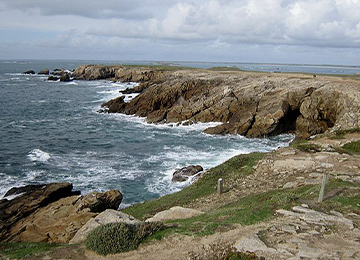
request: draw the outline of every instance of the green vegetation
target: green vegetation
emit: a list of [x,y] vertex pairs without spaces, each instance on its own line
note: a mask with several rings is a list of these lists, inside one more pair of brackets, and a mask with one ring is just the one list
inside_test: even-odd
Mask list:
[[146,237],[164,228],[164,224],[155,222],[151,223],[147,223],[143,222],[143,223],[133,225],[125,223],[112,223],[100,226],[94,230],[90,232],[90,233],[85,241],[85,245],[90,249],[94,251],[99,254],[103,255],[119,253],[128,251],[135,250]]
[[331,136],[330,139],[344,139],[346,134],[356,133],[360,133],[360,128],[352,128],[354,129],[343,130],[339,130],[335,131],[335,135]]
[[24,257],[28,257],[34,255],[38,255],[38,254],[50,251],[55,248],[61,246],[57,244],[45,243],[28,243],[22,242],[20,243],[0,243],[0,258],[5,257],[11,259],[23,259]]
[[289,209],[293,206],[302,203],[311,204],[311,208],[318,208],[323,211],[328,212],[335,210],[341,212],[356,212],[360,213],[360,185],[355,183],[340,181],[342,180],[330,180],[327,186],[327,190],[326,194],[332,194],[331,198],[326,199],[322,204],[317,204],[317,200],[321,184],[304,186],[291,189],[277,190],[262,192],[238,199],[218,208],[205,213],[199,216],[188,219],[180,220],[167,221],[166,224],[173,227],[162,231],[149,238],[161,239],[161,237],[174,233],[186,235],[204,236],[219,232],[231,230],[239,224],[244,225],[250,225],[255,223],[269,220],[275,217],[274,214],[277,209]]
[[257,257],[255,253],[249,252],[243,253],[245,252],[238,252],[236,248],[229,246],[223,247],[216,244],[215,245],[211,245],[209,250],[207,251],[202,255],[190,256],[189,260],[190,259],[203,260],[210,260],[208,259],[215,260],[265,260],[265,258],[263,257]]
[[184,206],[199,198],[204,197],[216,193],[216,186],[219,178],[223,178],[225,182],[230,183],[234,179],[251,174],[253,170],[253,166],[265,155],[261,153],[253,153],[251,154],[235,156],[224,163],[210,170],[199,179],[198,181],[179,192],[173,194],[167,195],[155,200],[147,201],[143,203],[134,205],[123,210],[124,212],[133,216],[139,219],[146,219],[161,211],[166,210],[174,206]]
[[245,71],[237,67],[233,67],[225,66],[223,67],[213,67],[208,69],[208,70],[213,71]]
[[297,140],[291,143],[291,147],[292,147],[304,152],[313,152],[311,153],[319,152],[321,151],[321,147],[319,145],[311,143],[307,140]]
[[360,141],[355,141],[348,143],[342,146],[341,148],[345,153],[352,154],[360,154]]

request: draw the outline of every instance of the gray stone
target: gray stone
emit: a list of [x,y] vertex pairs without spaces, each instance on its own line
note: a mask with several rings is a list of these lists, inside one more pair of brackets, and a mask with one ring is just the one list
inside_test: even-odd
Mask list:
[[248,251],[253,252],[260,251],[272,254],[276,254],[278,253],[276,249],[268,247],[259,237],[257,234],[251,234],[245,237],[244,237],[235,243],[234,247],[239,251],[243,252],[247,252]]
[[184,219],[185,219],[197,216],[203,214],[204,212],[198,210],[180,207],[176,206],[169,209],[158,213],[151,218],[147,219],[146,222],[162,222],[167,220]]
[[275,211],[278,213],[287,216],[295,218],[299,218],[309,223],[324,225],[328,223],[329,222],[335,222],[343,224],[347,226],[351,229],[353,229],[354,228],[353,221],[349,219],[346,218],[333,215],[330,215],[320,212],[299,206],[294,206],[296,207],[292,207],[293,211],[282,210],[282,209]]
[[140,222],[140,221],[129,215],[119,211],[110,209],[108,209],[103,212],[99,214],[94,218],[90,219],[87,223],[78,230],[74,237],[70,240],[69,244],[73,244],[82,243],[86,238],[89,233],[96,228],[101,225],[104,225],[110,223],[122,223],[135,224]]

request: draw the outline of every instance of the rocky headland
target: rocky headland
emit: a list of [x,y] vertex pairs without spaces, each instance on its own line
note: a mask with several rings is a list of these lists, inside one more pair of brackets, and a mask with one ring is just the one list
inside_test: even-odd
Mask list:
[[302,137],[306,137],[322,133],[332,128],[339,129],[347,129],[359,127],[360,103],[360,85],[359,81],[333,76],[319,76],[296,74],[267,73],[236,71],[218,71],[199,69],[166,69],[146,67],[129,67],[117,66],[85,65],[77,68],[72,75],[75,79],[92,80],[102,79],[117,80],[123,82],[131,81],[141,83],[133,92],[142,93],[126,104],[122,96],[108,102],[103,105],[109,113],[120,113],[145,117],[149,123],[172,123],[191,124],[199,122],[222,122],[218,126],[206,129],[204,133],[213,134],[238,134],[250,137],[259,137],[276,135],[282,133],[292,132]]
[[[201,166],[193,166],[181,169],[174,173],[174,181],[183,181],[200,171],[201,175],[195,183],[180,192],[117,211],[123,195],[118,191],[96,192],[82,196],[68,183],[27,186],[10,190],[0,202],[0,242],[41,242],[72,243],[40,255],[30,256],[27,259],[224,259],[225,251],[232,250],[255,252],[257,256],[269,259],[360,259],[360,139],[359,118],[360,82],[342,77],[232,71],[215,71],[196,69],[165,69],[161,68],[85,65],[77,68],[72,75],[75,79],[92,80],[103,79],[140,82],[136,89],[127,89],[126,93],[136,92],[141,93],[127,104],[121,96],[104,104],[109,113],[121,113],[146,117],[149,123],[192,124],[198,122],[222,122],[218,126],[204,130],[210,134],[241,134],[250,137],[259,137],[291,132],[310,140],[296,142],[291,145],[266,154],[255,154],[236,156],[218,167],[202,172]],[[100,257],[82,244],[92,229],[110,223],[147,223],[160,220],[168,226],[162,240],[149,240],[136,250]],[[318,202],[319,189],[325,175],[329,178],[323,203]],[[224,180],[224,193],[220,194],[216,192],[218,177]],[[0,258],[5,244],[0,244]]]

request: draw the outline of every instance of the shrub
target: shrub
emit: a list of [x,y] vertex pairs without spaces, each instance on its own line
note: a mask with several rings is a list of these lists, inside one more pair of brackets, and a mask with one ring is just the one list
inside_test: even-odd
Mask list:
[[321,147],[319,145],[311,143],[306,140],[296,140],[291,143],[291,147],[295,148],[303,152],[307,152],[314,153],[319,152],[321,151]]
[[156,222],[147,223],[143,222],[138,224],[116,223],[112,223],[100,226],[89,233],[89,234],[85,242],[86,247],[95,252],[102,255],[112,254],[135,250],[146,237],[154,233],[163,229],[165,224]]

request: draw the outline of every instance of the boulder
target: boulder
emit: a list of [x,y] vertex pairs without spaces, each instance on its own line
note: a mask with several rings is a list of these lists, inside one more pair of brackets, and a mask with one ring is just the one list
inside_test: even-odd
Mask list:
[[61,82],[69,82],[71,81],[70,74],[66,72],[65,72],[61,74],[60,78],[59,78]]
[[44,69],[42,70],[37,74],[42,75],[49,75],[49,69]]
[[204,212],[198,210],[180,207],[181,206],[176,206],[169,209],[158,213],[151,218],[147,219],[146,222],[162,222],[170,220],[183,219],[185,219],[197,216],[203,214]]
[[60,76],[65,72],[64,69],[55,69],[51,74],[55,76]]
[[85,241],[88,234],[93,230],[99,226],[111,223],[122,223],[135,224],[140,222],[140,221],[129,215],[119,211],[110,209],[108,209],[98,215],[94,218],[90,219],[87,223],[78,230],[75,235],[69,242],[70,244],[74,244],[81,243]]
[[57,81],[61,78],[54,76],[50,76],[46,79],[49,81]]
[[35,71],[33,70],[28,70],[24,72],[22,73],[24,74],[35,74]]
[[185,167],[184,167],[174,172],[173,175],[172,181],[175,182],[183,182],[187,180],[191,176],[193,176],[202,171],[203,171],[203,167],[199,165],[193,165]]
[[9,191],[6,195],[19,196],[11,200],[2,200],[0,206],[0,229],[2,241],[7,242],[44,242],[67,243],[84,224],[90,219],[96,216],[100,212],[109,208],[114,209],[118,208],[122,199],[122,194],[118,191],[108,191],[104,193],[94,192],[81,197],[79,192],[72,192],[72,185],[69,183],[57,183],[55,184],[29,186]]

